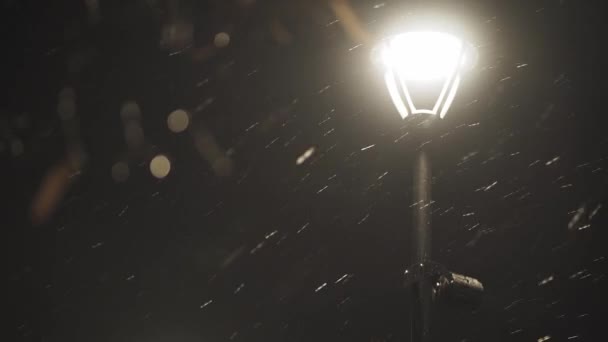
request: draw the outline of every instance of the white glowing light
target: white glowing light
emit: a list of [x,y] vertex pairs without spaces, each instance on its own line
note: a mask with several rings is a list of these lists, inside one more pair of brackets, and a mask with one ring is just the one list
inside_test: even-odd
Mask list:
[[[408,32],[390,38],[381,51],[381,58],[385,68],[385,82],[394,105],[404,119],[410,114],[424,114],[439,115],[442,119],[447,112],[456,94],[460,81],[462,68],[468,63],[467,58],[472,59],[465,54],[465,45],[462,40],[449,34],[437,32]],[[410,87],[421,84],[435,84],[439,84],[439,94],[432,108],[417,108],[410,92]]]
[[402,77],[407,80],[429,80],[448,77],[452,74],[459,61],[462,50],[462,41],[452,35],[436,32],[409,32],[394,37],[389,41],[388,46],[383,52],[382,56],[385,64],[391,67],[396,68]]

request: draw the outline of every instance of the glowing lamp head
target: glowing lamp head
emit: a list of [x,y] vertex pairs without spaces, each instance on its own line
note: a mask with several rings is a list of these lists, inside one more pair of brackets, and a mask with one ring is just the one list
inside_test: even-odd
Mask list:
[[[460,82],[461,73],[465,67],[469,65],[473,58],[462,40],[449,34],[437,32],[408,32],[391,37],[386,41],[382,48],[380,56],[385,68],[385,81],[392,100],[403,119],[410,114],[427,114],[445,116],[454,98]],[[425,109],[416,107],[412,95],[411,88],[421,85],[427,86],[429,84],[438,85],[438,95],[433,106]]]

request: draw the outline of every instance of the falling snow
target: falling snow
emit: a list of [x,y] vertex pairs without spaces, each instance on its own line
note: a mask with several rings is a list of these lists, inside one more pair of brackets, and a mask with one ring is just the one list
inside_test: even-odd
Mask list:
[[320,291],[327,286],[327,283],[324,283],[322,284],[314,290],[316,291],[314,292],[318,292]]
[[[8,0],[2,10],[15,24],[5,42],[8,60],[0,122],[0,147],[7,198],[7,279],[11,303],[20,307],[11,330],[23,339],[61,340],[62,335],[85,341],[91,331],[120,340],[206,340],[407,341],[411,324],[396,318],[409,310],[402,277],[411,277],[419,267],[412,267],[414,213],[428,211],[432,234],[432,261],[479,278],[487,289],[481,308],[457,308],[434,317],[431,326],[437,340],[473,340],[600,341],[603,337],[601,292],[606,287],[605,182],[608,160],[600,88],[588,76],[597,74],[598,54],[598,40],[588,32],[601,32],[605,25],[599,6],[577,6],[575,1],[503,2],[462,7],[469,26],[482,29],[467,40],[466,62],[477,62],[459,73],[461,87],[446,117],[424,125],[417,114],[401,119],[384,84],[386,28],[400,28],[399,20],[415,20],[416,10],[406,1],[224,1],[220,7],[184,1],[85,2],[84,6],[24,5]],[[415,159],[422,148],[428,152],[432,190],[430,200],[420,200],[412,186]],[[50,324],[40,312],[52,313],[52,329],[43,328]],[[37,12],[49,14],[42,20],[35,20]]]
[[210,300],[200,305],[200,309],[202,309],[206,307],[212,303],[213,301],[214,300]]
[[313,147],[308,148],[303,154],[298,157],[296,161],[296,165],[300,165],[304,163],[307,159],[311,157],[315,151],[315,148]]
[[554,280],[554,279],[553,275],[552,275],[542,280],[538,283],[538,286],[541,286],[545,285]]

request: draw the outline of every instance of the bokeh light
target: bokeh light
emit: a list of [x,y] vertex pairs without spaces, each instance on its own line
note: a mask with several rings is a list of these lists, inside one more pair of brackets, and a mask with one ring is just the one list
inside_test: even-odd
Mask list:
[[220,157],[213,161],[212,165],[213,171],[214,169],[215,174],[221,177],[227,177],[231,175],[234,166],[232,161],[229,157],[223,156]]
[[164,155],[161,154],[156,156],[151,160],[150,165],[150,171],[155,178],[161,179],[165,178],[170,172],[171,168],[171,163],[169,159]]
[[138,122],[130,122],[125,125],[124,132],[127,145],[131,148],[136,148],[142,145],[144,141],[144,134],[143,130],[141,126]]
[[188,114],[185,110],[177,109],[169,114],[167,121],[168,128],[174,133],[178,133],[182,132],[188,128],[189,123],[190,119]]
[[160,44],[161,48],[169,50],[172,53],[178,53],[192,44],[194,29],[192,22],[184,20],[176,20],[163,25],[161,31]]
[[124,123],[131,121],[137,121],[141,119],[141,111],[139,105],[134,101],[128,101],[122,104],[120,115]]
[[230,36],[228,33],[224,32],[220,32],[215,35],[214,40],[214,45],[218,48],[224,48],[228,46],[230,42]]
[[117,182],[123,182],[127,180],[130,174],[129,165],[125,162],[121,161],[116,163],[112,166],[111,173],[113,180]]

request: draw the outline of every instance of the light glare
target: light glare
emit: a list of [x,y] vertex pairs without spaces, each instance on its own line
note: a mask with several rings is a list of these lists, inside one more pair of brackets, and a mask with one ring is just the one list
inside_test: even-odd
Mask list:
[[[385,68],[385,82],[392,101],[402,118],[406,118],[410,114],[422,114],[439,115],[442,119],[447,112],[456,94],[460,81],[460,71],[470,63],[471,57],[465,55],[465,45],[462,40],[449,34],[437,32],[409,32],[394,36],[387,41],[381,50],[380,56]],[[437,85],[437,96],[431,108],[421,108],[417,107],[410,91],[410,87],[420,87],[424,89],[429,85],[433,86]]]
[[396,68],[405,80],[431,80],[449,77],[458,66],[462,52],[462,40],[448,34],[436,32],[410,32],[393,37],[389,42],[383,53],[383,59],[387,67]]

